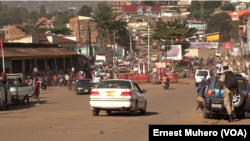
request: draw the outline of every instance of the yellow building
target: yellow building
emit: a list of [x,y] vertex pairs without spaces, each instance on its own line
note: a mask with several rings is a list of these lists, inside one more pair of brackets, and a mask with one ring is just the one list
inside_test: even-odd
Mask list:
[[213,32],[215,33],[204,34],[203,37],[205,37],[206,41],[213,41],[211,42],[215,41],[219,41],[220,39],[220,32]]

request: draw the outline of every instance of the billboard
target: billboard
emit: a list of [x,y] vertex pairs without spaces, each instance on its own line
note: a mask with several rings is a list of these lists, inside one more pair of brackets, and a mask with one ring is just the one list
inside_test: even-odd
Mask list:
[[231,56],[241,56],[241,52],[237,51],[233,51],[232,53],[231,51]]
[[220,43],[216,42],[191,42],[190,45],[190,49],[199,48],[218,48],[218,44]]
[[230,42],[226,42],[225,45],[225,49],[229,49],[230,51],[231,47],[231,43]]
[[171,45],[171,49],[168,51],[167,52],[167,57],[166,55],[167,59],[168,60],[182,60],[182,49],[181,45]]
[[157,68],[165,68],[166,67],[166,63],[164,62],[157,62],[156,64]]
[[146,74],[146,72],[145,59],[143,58],[138,58],[137,62],[138,60],[138,72],[137,70],[138,75]]

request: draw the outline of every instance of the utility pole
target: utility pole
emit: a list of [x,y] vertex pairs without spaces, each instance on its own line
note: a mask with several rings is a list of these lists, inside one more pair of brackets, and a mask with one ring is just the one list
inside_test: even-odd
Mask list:
[[132,40],[131,33],[132,35],[131,31],[131,28],[129,29],[130,37],[130,51],[132,54]]
[[116,54],[115,50],[116,52],[115,47],[115,36],[116,28],[114,31],[114,54],[113,56],[117,56],[115,54]]
[[89,49],[90,55],[91,58],[93,55],[93,50],[91,44],[91,36],[90,25],[90,21],[88,21],[88,26],[89,40],[89,47],[90,51]]
[[80,25],[80,20],[78,20],[78,27],[79,39],[80,44],[82,42],[81,38]]
[[89,59],[89,55],[88,51],[89,53],[88,49],[89,51],[88,46],[88,32],[87,28],[85,28],[86,40],[86,46],[87,44],[86,49],[86,53],[88,65],[89,67],[89,62],[88,57]]

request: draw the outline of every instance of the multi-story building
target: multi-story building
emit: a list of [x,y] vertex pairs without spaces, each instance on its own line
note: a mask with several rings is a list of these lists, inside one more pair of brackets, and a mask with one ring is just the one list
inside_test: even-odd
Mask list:
[[157,1],[158,5],[161,6],[171,6],[169,5],[174,6],[178,5],[178,1],[174,0],[170,0],[168,1]]
[[249,9],[250,5],[249,2],[231,2],[233,3],[229,3],[235,6],[235,10],[237,11],[241,11]]
[[[148,15],[147,11],[146,10],[147,5],[146,5],[142,3],[138,4],[140,5],[132,6],[124,6],[122,10],[123,15],[124,19],[125,20],[126,20],[133,16],[134,15]],[[150,14],[150,16],[160,18],[161,16],[161,8],[158,6],[153,6],[155,7],[150,7],[152,8]]]
[[132,5],[132,1],[113,1],[113,4],[112,9],[114,13],[122,13],[122,7],[125,6],[131,6]]
[[11,39],[25,36],[25,33],[21,30],[15,27],[18,25],[9,25],[7,26],[3,26],[3,27],[5,31],[5,39]]
[[88,34],[88,25],[90,25],[91,41],[92,45],[97,45],[97,47],[100,43],[99,42],[99,32],[100,32],[97,26],[97,23],[90,21],[93,19],[89,17],[79,16],[70,19],[70,28],[73,32],[74,37],[75,35],[78,42],[87,46],[88,41],[87,41],[89,38],[87,32]]

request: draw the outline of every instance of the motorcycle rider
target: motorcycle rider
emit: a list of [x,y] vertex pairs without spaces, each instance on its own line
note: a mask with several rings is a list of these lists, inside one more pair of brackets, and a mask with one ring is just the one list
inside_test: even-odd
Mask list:
[[104,79],[102,74],[100,77],[99,83],[103,81]]
[[164,73],[162,84],[163,86],[165,81],[165,85],[166,83],[168,87],[169,85],[169,76],[165,74]]
[[67,83],[69,79],[69,75],[67,73],[65,76],[65,80]]

